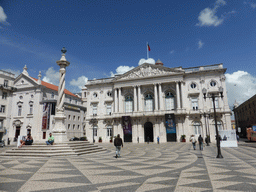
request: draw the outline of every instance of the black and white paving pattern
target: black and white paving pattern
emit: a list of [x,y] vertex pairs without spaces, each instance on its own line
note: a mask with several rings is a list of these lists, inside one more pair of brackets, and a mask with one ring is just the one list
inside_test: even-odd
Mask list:
[[74,157],[42,158],[0,157],[0,191],[49,191],[53,192],[58,191],[86,191],[95,192],[123,191],[138,192],[151,191],[168,192],[173,191],[178,192],[189,191],[194,192],[223,191],[256,191],[256,148],[243,146],[236,148],[222,148],[223,159],[216,159],[217,150],[215,145],[204,147],[203,151],[198,150],[193,150],[191,144],[186,143],[140,144],[125,143],[124,148],[121,149],[121,157],[116,159],[115,156],[115,149],[113,144],[101,144],[107,151],[99,153]]

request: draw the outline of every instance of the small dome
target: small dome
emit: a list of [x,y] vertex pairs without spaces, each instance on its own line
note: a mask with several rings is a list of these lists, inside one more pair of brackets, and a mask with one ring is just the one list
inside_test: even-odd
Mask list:
[[163,65],[163,64],[160,59],[158,59],[155,64],[156,65]]

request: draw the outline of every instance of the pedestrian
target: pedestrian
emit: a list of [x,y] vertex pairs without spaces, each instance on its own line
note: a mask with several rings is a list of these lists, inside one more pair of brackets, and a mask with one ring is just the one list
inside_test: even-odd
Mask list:
[[149,135],[147,138],[147,142],[149,145]]
[[118,158],[116,157],[120,157],[120,155],[121,145],[123,148],[123,142],[121,137],[120,139],[120,134],[118,134],[114,141],[114,145],[116,148],[116,156],[114,157]]
[[190,139],[190,143],[191,141],[194,149],[195,151],[196,149],[196,140],[194,136],[195,135],[191,135]]
[[159,136],[158,135],[157,140],[158,145],[160,140]]
[[46,141],[46,144],[49,145],[53,145],[54,141],[54,138],[50,132],[49,134],[48,141]]
[[203,139],[200,134],[198,138],[199,145],[199,149],[202,150],[203,150]]
[[237,142],[239,142],[239,135],[237,133]]

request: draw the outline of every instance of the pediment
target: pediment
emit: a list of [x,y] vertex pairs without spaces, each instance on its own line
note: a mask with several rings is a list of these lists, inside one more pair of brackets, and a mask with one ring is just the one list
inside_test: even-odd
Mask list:
[[160,66],[149,64],[143,64],[127,72],[120,76],[116,77],[116,80],[121,80],[132,79],[136,79],[150,77],[162,76],[175,74],[180,72],[182,71],[173,70],[175,69],[171,68]]
[[21,89],[19,88],[24,88],[33,87],[38,85],[38,83],[30,77],[22,74],[16,78],[14,82],[14,85],[15,87]]

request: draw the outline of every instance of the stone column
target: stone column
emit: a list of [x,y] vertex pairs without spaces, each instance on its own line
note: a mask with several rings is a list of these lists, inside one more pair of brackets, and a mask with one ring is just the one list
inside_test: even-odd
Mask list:
[[58,96],[56,110],[56,114],[54,118],[55,120],[55,124],[52,132],[55,139],[54,141],[57,143],[60,143],[68,141],[67,136],[67,134],[65,124],[65,120],[66,118],[64,114],[64,106],[65,92],[64,94],[65,86],[65,79],[66,67],[69,66],[70,63],[67,61],[65,57],[66,50],[63,46],[62,53],[63,53],[61,58],[60,60],[56,62],[60,67],[60,71],[59,69],[60,74],[58,92]]
[[115,107],[114,112],[117,113],[117,89],[115,87],[114,100],[114,105]]
[[163,100],[162,91],[161,83],[158,84],[159,88],[159,110],[164,110],[163,104]]
[[180,109],[180,95],[179,82],[176,82],[176,88],[177,102],[177,108]]
[[119,112],[122,112],[122,97],[121,88],[119,88],[118,98],[119,108]]
[[159,110],[158,109],[158,99],[157,88],[157,84],[154,84],[154,91],[155,105],[155,111]]
[[134,100],[133,98],[134,102],[134,110],[136,113],[137,109],[137,106],[138,108],[137,103],[137,97],[136,86],[133,86],[134,90]]
[[138,89],[138,111],[142,111],[142,107],[141,98],[141,87],[139,84]]

